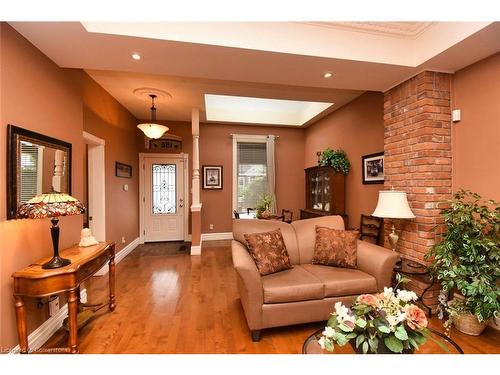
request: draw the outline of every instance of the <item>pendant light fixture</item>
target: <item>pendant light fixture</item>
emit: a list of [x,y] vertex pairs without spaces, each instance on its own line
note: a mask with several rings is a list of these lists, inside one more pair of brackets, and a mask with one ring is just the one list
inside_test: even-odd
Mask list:
[[156,119],[156,110],[155,106],[154,101],[157,96],[154,94],[150,94],[151,99],[152,103],[151,112],[151,122],[147,123],[142,123],[136,126],[142,131],[143,131],[146,136],[152,139],[157,139],[161,137],[165,132],[170,129],[166,126],[155,123]]

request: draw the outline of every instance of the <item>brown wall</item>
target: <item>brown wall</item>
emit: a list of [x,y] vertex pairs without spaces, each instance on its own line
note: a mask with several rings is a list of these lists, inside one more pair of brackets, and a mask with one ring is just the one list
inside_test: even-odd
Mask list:
[[[106,204],[106,240],[115,241],[117,251],[139,237],[139,180],[137,135],[140,131],[136,128],[137,120],[120,104],[88,75],[82,71],[83,115],[83,130],[95,136],[105,140],[105,176],[106,190],[105,194]],[[118,161],[132,166],[132,179],[115,177],[115,164]],[[128,191],[123,190],[124,183],[128,185]],[[126,243],[121,243],[123,236]]]
[[383,151],[384,147],[383,98],[382,93],[367,92],[351,102],[306,129],[305,134],[305,168],[317,165],[317,151],[322,151],[328,147],[334,149],[341,148],[345,150],[351,163],[351,170],[346,178],[346,212],[349,217],[349,227],[358,228],[361,213],[371,214],[375,208],[378,198],[378,191],[383,189],[383,184],[367,185],[362,185],[361,156]]
[[453,136],[453,190],[464,188],[478,193],[487,199],[494,199],[500,202],[500,53],[496,54],[458,71],[454,76],[453,109],[461,109],[462,121],[452,124]]
[[[0,23],[0,97],[1,101],[0,120],[0,174],[1,178],[0,197],[0,335],[0,348],[9,348],[17,345],[12,290],[11,274],[16,270],[26,266],[40,258],[51,255],[52,251],[48,219],[40,220],[6,220],[6,164],[5,155],[7,124],[12,124],[62,140],[71,143],[73,148],[72,174],[73,178],[72,195],[82,199],[82,157],[83,151],[82,132],[83,128],[82,111],[78,72],[59,68],[36,48],[5,23]],[[82,223],[82,215],[61,218],[61,248],[67,247],[78,241]],[[45,319],[45,312],[36,309],[34,299],[27,302],[29,318],[27,330],[32,331]]]
[[[276,142],[276,192],[278,213],[283,207],[294,211],[294,219],[298,218],[299,210],[304,207],[305,202],[304,189],[304,130],[261,126],[227,125],[208,123],[202,123],[200,127],[200,166],[205,165],[223,165],[223,190],[201,190],[202,214],[202,233],[232,232],[232,139],[230,134],[251,134],[260,135],[273,134],[280,137]],[[210,224],[214,225],[213,231],[208,228]]]

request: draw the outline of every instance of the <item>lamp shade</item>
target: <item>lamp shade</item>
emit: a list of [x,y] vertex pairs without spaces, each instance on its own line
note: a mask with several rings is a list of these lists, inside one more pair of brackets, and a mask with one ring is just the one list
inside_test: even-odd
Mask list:
[[153,123],[142,123],[136,126],[141,130],[142,131],[143,131],[146,136],[152,139],[157,139],[161,137],[165,132],[169,130],[170,129],[166,126]]
[[18,210],[18,216],[21,218],[29,218],[33,219],[46,218],[52,218],[62,216],[67,216],[80,214],[85,211],[83,204],[77,199],[65,193],[52,192],[50,193],[38,195],[21,205]]
[[409,206],[406,192],[393,190],[386,190],[384,191],[379,191],[379,196],[377,206],[372,216],[383,218],[406,219],[416,218]]

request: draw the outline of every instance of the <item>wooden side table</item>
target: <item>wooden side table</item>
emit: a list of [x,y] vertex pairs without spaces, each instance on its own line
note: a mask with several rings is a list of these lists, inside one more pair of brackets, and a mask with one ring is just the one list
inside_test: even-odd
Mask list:
[[24,297],[32,297],[39,298],[61,293],[68,293],[68,322],[69,330],[68,347],[53,350],[63,353],[78,353],[77,320],[80,285],[94,274],[107,263],[109,264],[109,300],[107,304],[112,312],[116,306],[114,291],[115,287],[115,242],[109,242],[87,247],[80,247],[76,246],[60,251],[61,257],[69,259],[72,263],[61,268],[51,269],[42,269],[41,265],[48,261],[50,257],[44,258],[29,266],[12,274],[14,281],[14,293],[17,327],[20,349],[21,353],[25,354],[29,352],[27,335],[26,316]]

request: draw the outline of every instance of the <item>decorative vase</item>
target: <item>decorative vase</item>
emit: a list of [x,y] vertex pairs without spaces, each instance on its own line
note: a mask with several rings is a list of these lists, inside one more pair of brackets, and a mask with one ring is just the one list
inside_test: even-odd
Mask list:
[[[384,343],[383,340],[379,340],[377,351],[377,353],[373,353],[369,350],[366,354],[412,354],[414,353],[414,349],[403,349],[402,353],[395,353],[388,349]],[[362,349],[362,345],[360,345],[357,349],[356,346],[355,341],[350,341],[349,343],[353,349],[357,354],[364,354]]]
[[471,314],[462,314],[458,315],[452,315],[452,321],[457,330],[463,333],[474,336],[479,336],[483,332],[489,322],[487,321],[480,323],[475,315]]

